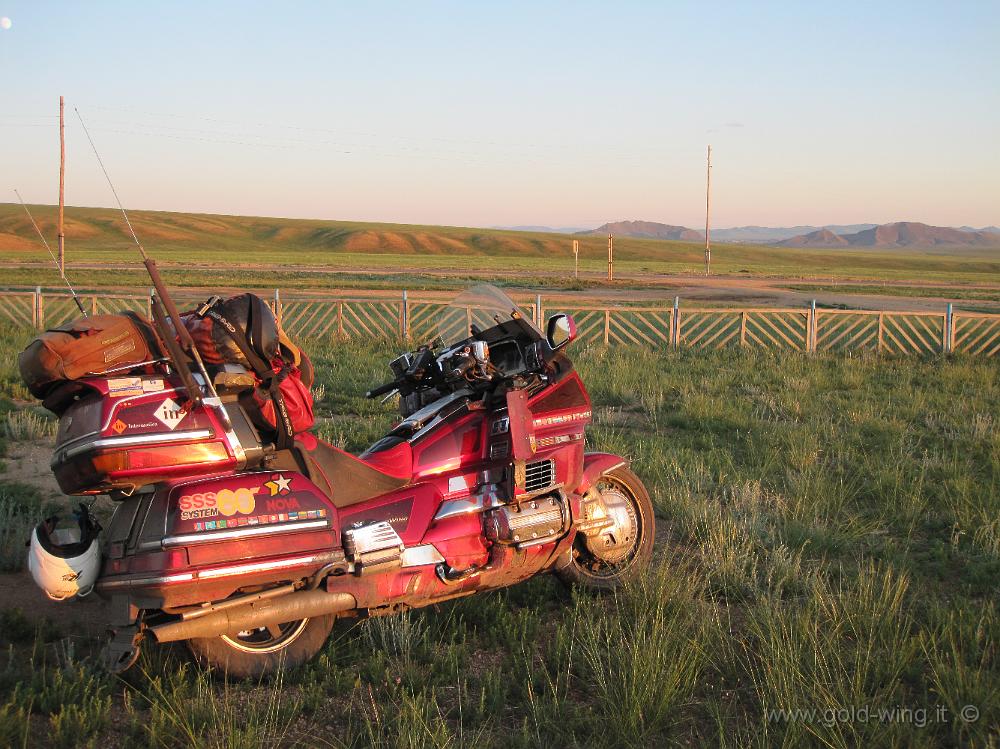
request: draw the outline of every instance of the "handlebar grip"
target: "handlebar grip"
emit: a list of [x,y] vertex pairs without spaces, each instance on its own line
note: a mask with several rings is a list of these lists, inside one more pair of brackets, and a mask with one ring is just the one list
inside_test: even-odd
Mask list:
[[400,383],[397,380],[377,387],[371,390],[367,391],[365,397],[369,399],[377,397],[398,388]]

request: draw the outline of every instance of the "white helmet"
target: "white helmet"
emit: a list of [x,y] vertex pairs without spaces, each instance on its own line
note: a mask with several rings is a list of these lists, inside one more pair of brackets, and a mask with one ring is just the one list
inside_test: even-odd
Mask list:
[[28,566],[34,580],[50,599],[58,601],[66,600],[75,596],[83,597],[91,592],[99,574],[101,559],[98,541],[100,526],[93,520],[85,507],[81,503],[79,512],[74,512],[78,527],[57,528],[59,517],[51,517],[36,526],[32,532],[28,557]]

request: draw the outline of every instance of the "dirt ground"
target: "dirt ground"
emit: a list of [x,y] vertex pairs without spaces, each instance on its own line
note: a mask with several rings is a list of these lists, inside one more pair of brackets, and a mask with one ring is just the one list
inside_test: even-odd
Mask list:
[[[102,635],[108,620],[105,601],[94,595],[71,602],[57,602],[49,600],[36,586],[27,571],[15,573],[0,573],[0,610],[20,609],[31,621],[40,622],[47,619],[54,623],[63,634],[90,637]],[[52,445],[48,442],[19,442],[11,445],[5,460],[7,470],[1,475],[4,479],[21,482],[37,487],[46,499],[63,498],[68,506],[74,499],[62,494],[49,467]]]
[[4,461],[6,465],[6,472],[2,474],[3,479],[24,483],[38,488],[46,498],[62,497],[62,494],[49,465],[53,450],[52,443],[45,441],[37,442],[16,442],[10,445]]

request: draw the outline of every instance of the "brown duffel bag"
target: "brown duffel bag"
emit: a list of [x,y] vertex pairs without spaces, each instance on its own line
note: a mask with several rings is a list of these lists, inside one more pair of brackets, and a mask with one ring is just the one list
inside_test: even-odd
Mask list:
[[148,362],[162,356],[159,340],[149,322],[134,312],[123,312],[119,314],[82,317],[46,331],[31,341],[19,357],[19,366],[22,379],[32,394],[43,400],[60,383]]

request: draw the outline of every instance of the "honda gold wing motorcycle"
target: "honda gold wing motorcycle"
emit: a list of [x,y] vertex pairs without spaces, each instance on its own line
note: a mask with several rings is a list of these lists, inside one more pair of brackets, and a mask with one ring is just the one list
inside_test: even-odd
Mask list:
[[60,544],[57,532],[32,535],[33,572],[62,564],[82,594],[82,583],[110,602],[108,667],[120,672],[136,662],[142,642],[185,642],[199,661],[239,677],[256,676],[305,662],[321,649],[337,617],[391,614],[511,585],[548,571],[569,583],[610,590],[650,561],[654,535],[653,509],[646,489],[621,455],[585,451],[585,431],[593,416],[588,391],[565,352],[577,333],[571,316],[552,315],[544,334],[504,293],[489,285],[464,291],[441,313],[438,339],[391,361],[392,380],[366,393],[369,398],[398,394],[402,419],[382,438],[357,457],[303,433],[280,449],[255,426],[240,403],[240,377],[217,378],[179,352],[158,303],[153,317],[170,345],[166,356],[141,369],[75,377],[54,399],[60,419],[52,468],[65,494],[110,496],[116,507],[100,542],[85,511],[73,543]]

